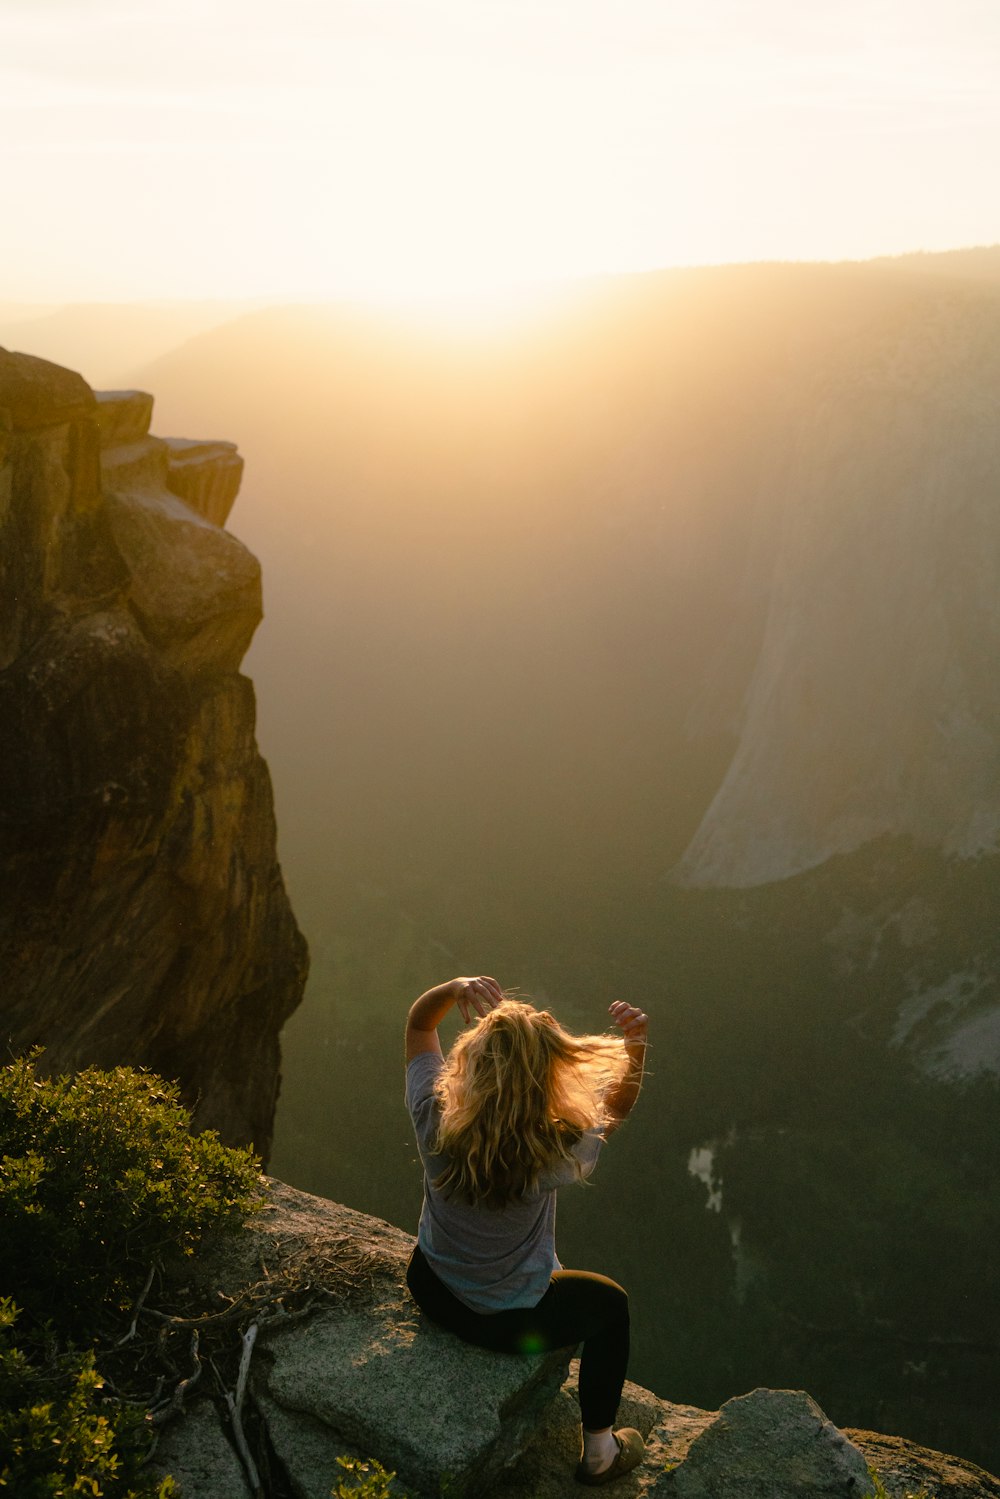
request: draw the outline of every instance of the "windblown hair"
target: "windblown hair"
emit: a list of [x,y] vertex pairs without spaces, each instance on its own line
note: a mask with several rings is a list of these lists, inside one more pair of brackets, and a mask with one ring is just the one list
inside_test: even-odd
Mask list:
[[436,1148],[450,1160],[434,1184],[446,1193],[498,1208],[536,1188],[542,1172],[574,1159],[570,1152],[586,1130],[607,1124],[604,1097],[627,1073],[630,1064],[622,1040],[610,1035],[574,1037],[547,1012],[508,997],[455,1041],[435,1085],[441,1109]]

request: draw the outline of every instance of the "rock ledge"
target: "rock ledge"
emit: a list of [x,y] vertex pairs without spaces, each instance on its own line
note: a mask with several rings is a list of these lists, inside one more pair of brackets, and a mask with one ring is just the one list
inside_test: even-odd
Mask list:
[[[291,1263],[332,1266],[325,1288],[337,1293],[337,1263],[344,1267],[338,1304],[320,1306],[306,1320],[271,1318],[263,1324],[251,1365],[250,1390],[286,1491],[301,1499],[327,1499],[338,1472],[338,1455],[374,1457],[398,1475],[394,1490],[418,1499],[579,1499],[581,1489],[572,1476],[580,1452],[576,1364],[568,1366],[568,1349],[545,1358],[503,1357],[467,1346],[427,1322],[410,1301],[403,1277],[413,1238],[383,1221],[268,1179],[263,1210],[235,1240],[216,1240],[201,1256],[197,1270],[203,1288],[231,1296]],[[624,1392],[619,1423],[637,1427],[647,1440],[647,1458],[639,1470],[614,1485],[614,1499],[803,1499],[870,1494],[868,1467],[875,1467],[890,1499],[901,1499],[924,1484],[933,1499],[1000,1499],[1000,1481],[972,1465],[893,1438],[837,1430],[805,1392],[758,1390],[727,1402],[718,1413],[671,1403],[630,1382]],[[234,1487],[212,1488],[211,1499],[244,1499],[247,1492],[220,1422],[211,1423],[196,1406],[158,1453],[161,1470],[177,1476],[186,1499],[205,1494],[203,1474],[229,1472]]]

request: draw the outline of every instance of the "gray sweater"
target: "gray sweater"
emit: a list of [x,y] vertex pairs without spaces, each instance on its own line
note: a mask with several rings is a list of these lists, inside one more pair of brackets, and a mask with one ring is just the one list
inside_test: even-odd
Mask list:
[[[448,1157],[432,1152],[441,1110],[434,1094],[434,1083],[443,1065],[443,1057],[429,1051],[412,1058],[406,1069],[406,1102],[415,1130],[420,1159],[424,1169],[424,1194],[417,1241],[432,1270],[456,1297],[472,1310],[483,1313],[536,1305],[547,1290],[553,1270],[561,1268],[555,1252],[554,1236],[557,1188],[580,1180],[572,1162],[565,1162],[542,1177],[536,1190],[500,1208],[470,1203],[455,1195],[448,1197],[434,1188],[433,1181],[445,1168]],[[593,1171],[603,1140],[598,1130],[590,1130],[571,1151],[584,1178]]]

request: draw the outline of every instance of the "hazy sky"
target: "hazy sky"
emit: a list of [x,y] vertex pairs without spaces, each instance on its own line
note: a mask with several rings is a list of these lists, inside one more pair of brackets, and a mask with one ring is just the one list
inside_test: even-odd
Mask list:
[[302,297],[474,290],[509,281],[683,263],[768,258],[838,258],[1000,241],[1000,4],[995,0],[841,0],[837,6],[788,0],[250,0],[0,0],[0,158],[3,174],[0,301],[232,295]]

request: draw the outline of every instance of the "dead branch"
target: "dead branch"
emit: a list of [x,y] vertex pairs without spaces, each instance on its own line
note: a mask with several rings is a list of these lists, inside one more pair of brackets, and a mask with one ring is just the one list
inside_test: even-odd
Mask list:
[[235,1395],[227,1391],[225,1396],[235,1444],[246,1471],[255,1499],[259,1499],[263,1492],[258,1471],[246,1440],[242,1422],[242,1410],[251,1358],[258,1330],[257,1323],[252,1323],[242,1337],[242,1350]]
[[127,1333],[112,1346],[117,1349],[135,1338],[139,1315],[151,1287],[155,1271],[155,1265],[151,1264],[144,1287],[133,1309],[133,1316],[131,1324]]
[[182,1410],[184,1399],[198,1381],[202,1372],[202,1364],[199,1354],[199,1330],[193,1329],[191,1337],[190,1353],[192,1361],[192,1373],[178,1383],[169,1399],[150,1412],[150,1418],[154,1426],[162,1425]]

